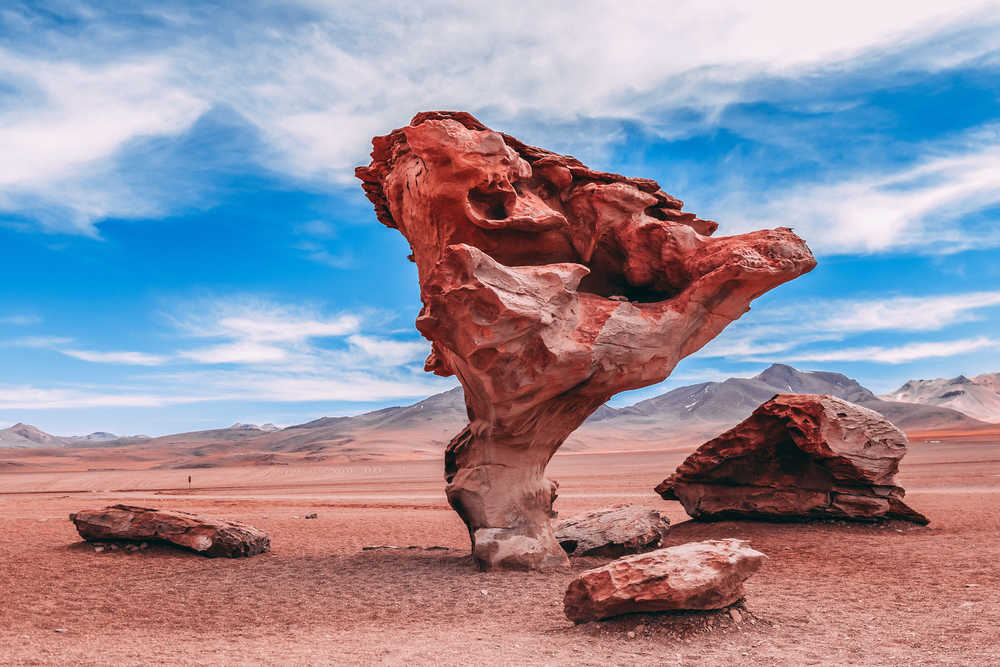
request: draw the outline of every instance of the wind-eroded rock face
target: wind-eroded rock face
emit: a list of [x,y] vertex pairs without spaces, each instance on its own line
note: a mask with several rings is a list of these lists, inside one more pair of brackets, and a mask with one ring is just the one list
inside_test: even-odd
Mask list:
[[744,422],[698,448],[656,490],[664,499],[679,500],[690,516],[704,520],[740,517],[775,519],[838,518],[860,520],[895,518],[926,524],[929,520],[903,503],[904,490],[893,482],[908,442],[905,435],[882,416],[871,410],[831,396],[780,394],[763,404]]
[[251,556],[269,551],[270,541],[266,533],[246,524],[201,516],[184,512],[160,510],[122,505],[115,505],[96,510],[85,510],[69,515],[82,538],[89,540],[125,540],[139,542],[154,540],[166,542],[209,556],[238,557]]
[[470,424],[448,445],[445,467],[448,499],[467,525],[479,565],[537,569],[567,564],[567,556],[554,538],[550,522],[557,484],[542,475],[550,458],[567,436],[615,393],[661,382],[681,358],[699,349],[745,311],[753,298],[813,268],[816,263],[804,242],[786,228],[712,239],[717,224],[682,211],[682,202],[663,192],[655,181],[593,171],[571,157],[528,146],[507,135],[490,130],[466,112],[427,112],[416,115],[409,125],[373,140],[372,163],[356,170],[381,222],[400,231],[409,241],[418,271],[423,305],[416,327],[434,344],[425,368],[442,376],[456,375],[463,385]]
[[567,553],[574,556],[617,556],[651,550],[658,547],[669,531],[669,519],[654,508],[638,506],[626,506],[605,509],[571,517],[558,523],[555,529],[555,537]]
[[759,569],[766,556],[750,547],[747,542],[735,538],[689,543],[621,558],[603,566],[583,572],[570,583],[564,597],[564,610],[570,620],[579,623],[630,613],[676,610],[704,610],[724,608],[744,597],[743,582]]

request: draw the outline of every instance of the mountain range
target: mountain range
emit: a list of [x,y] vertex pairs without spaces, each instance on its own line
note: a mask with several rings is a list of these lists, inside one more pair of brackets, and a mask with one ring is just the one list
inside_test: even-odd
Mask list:
[[[52,436],[23,423],[0,431],[0,447],[15,447],[51,451],[58,447],[64,457],[73,450],[122,450],[134,461],[160,461],[161,467],[213,467],[219,465],[270,465],[300,461],[343,460],[437,456],[468,421],[462,388],[454,388],[411,405],[385,408],[355,416],[326,417],[284,428],[237,423],[229,427],[149,438],[144,436],[119,438],[105,432],[70,438]],[[925,394],[936,400],[953,389],[933,384],[947,381],[914,381],[885,397],[879,397],[853,379],[838,373],[800,370],[777,363],[756,376],[684,386],[626,407],[601,406],[566,442],[564,451],[584,451],[602,448],[652,448],[667,445],[694,446],[745,419],[756,407],[777,393],[809,393],[833,395],[880,412],[904,430],[981,429],[988,425],[946,404],[919,400]],[[986,390],[987,385],[977,379],[973,386]],[[909,386],[904,401],[895,397]],[[1000,422],[1000,412],[991,414]]]
[[980,420],[993,423],[1000,422],[1000,373],[992,373],[969,378],[962,375],[950,379],[910,380],[898,389],[883,397],[888,400],[939,406],[954,409]]

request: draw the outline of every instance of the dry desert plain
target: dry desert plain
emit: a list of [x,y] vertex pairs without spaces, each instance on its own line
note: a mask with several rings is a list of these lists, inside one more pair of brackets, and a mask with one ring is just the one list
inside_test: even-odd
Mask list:
[[[444,499],[440,459],[181,470],[44,471],[44,461],[35,461],[30,471],[0,473],[0,664],[473,664],[866,664],[1000,664],[1000,431],[974,433],[916,433],[898,478],[912,505],[932,519],[928,528],[902,523],[877,525],[825,522],[790,524],[739,521],[704,523],[687,521],[679,503],[663,501],[651,491],[694,447],[642,451],[557,454],[548,471],[562,484],[556,506],[562,516],[616,504],[647,504],[663,509],[674,523],[667,544],[723,537],[742,537],[770,557],[761,572],[748,581],[738,616],[725,611],[682,615],[639,615],[575,626],[562,615],[562,595],[574,573],[477,572],[470,557],[464,527]],[[245,521],[271,533],[272,552],[245,560],[208,559],[159,545],[139,553],[99,553],[79,539],[67,516],[71,511],[119,502],[190,511]],[[574,559],[574,572],[600,565],[604,558]],[[395,545],[401,549],[363,550],[370,545]],[[449,550],[413,549],[409,547],[448,546]]]

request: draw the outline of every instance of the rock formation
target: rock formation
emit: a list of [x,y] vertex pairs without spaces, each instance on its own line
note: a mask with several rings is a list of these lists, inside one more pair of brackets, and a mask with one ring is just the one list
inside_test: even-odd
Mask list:
[[688,514],[697,519],[718,519],[738,517],[780,519],[835,518],[861,520],[892,518],[927,524],[928,519],[901,502],[905,491],[894,483],[894,476],[906,451],[906,436],[877,412],[831,396],[779,394],[759,407],[747,420],[700,447],[679,466],[676,472],[655,488],[664,499],[680,500]]
[[669,519],[652,507],[626,506],[601,510],[573,517],[560,522],[555,529],[555,538],[567,553],[574,556],[605,556],[614,557],[651,550],[659,546],[669,530]]
[[208,556],[245,557],[267,552],[270,547],[270,540],[266,533],[246,524],[201,516],[177,511],[167,511],[123,505],[115,505],[96,510],[87,510],[69,515],[81,536],[88,541],[123,540],[136,542],[159,541],[167,542]]
[[743,582],[760,568],[766,556],[749,547],[747,542],[735,539],[726,539],[690,543],[624,557],[600,567],[583,572],[569,584],[564,599],[564,609],[567,617],[576,623],[598,620],[628,613],[676,610],[706,610],[723,608],[736,602],[744,596]]
[[448,501],[466,522],[479,565],[539,569],[568,563],[549,526],[557,484],[544,478],[544,469],[556,449],[584,419],[616,393],[663,381],[681,358],[696,351],[747,310],[752,299],[814,267],[815,261],[805,244],[787,228],[712,239],[717,224],[682,211],[682,202],[663,192],[655,181],[594,171],[573,158],[526,145],[512,137],[492,131],[464,112],[424,112],[415,116],[409,125],[373,140],[372,164],[355,170],[381,222],[400,231],[409,242],[417,268],[423,306],[416,325],[433,346],[424,368],[444,376],[456,375],[464,387],[469,424],[447,447],[445,467]]

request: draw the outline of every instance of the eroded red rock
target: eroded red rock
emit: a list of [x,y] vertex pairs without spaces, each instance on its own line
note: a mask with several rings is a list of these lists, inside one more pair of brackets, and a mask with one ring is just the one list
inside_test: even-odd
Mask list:
[[815,261],[803,241],[786,228],[712,239],[717,224],[683,212],[683,203],[663,192],[655,181],[593,171],[571,157],[528,146],[510,136],[490,130],[463,111],[418,113],[408,126],[373,140],[372,163],[355,170],[381,221],[407,237],[418,271],[423,307],[416,326],[433,344],[425,368],[443,376],[456,375],[464,387],[470,423],[446,448],[447,498],[468,526],[476,558],[482,567],[504,566],[536,569],[567,564],[567,557],[554,538],[550,522],[557,484],[543,477],[549,459],[569,434],[615,393],[661,382],[681,358],[696,351],[742,314],[755,297],[813,268]]
[[747,542],[735,538],[690,543],[620,558],[603,566],[583,572],[569,584],[564,599],[564,609],[567,617],[576,624],[630,613],[681,610],[700,610],[719,609],[735,603],[744,596],[743,582],[760,568],[765,558],[764,554],[750,548]]
[[654,508],[638,506],[625,506],[605,509],[574,516],[559,522],[555,528],[555,537],[566,552],[574,556],[609,556],[614,557],[651,550],[657,548],[669,532],[669,519]]
[[208,556],[239,557],[251,556],[269,551],[270,541],[266,533],[246,524],[176,511],[169,511],[123,505],[114,505],[102,509],[81,511],[70,515],[81,537],[89,541],[112,540],[126,540],[136,542],[143,542],[156,540],[170,543]]
[[679,500],[692,518],[717,519],[740,517],[775,519],[837,518],[854,520],[903,519],[926,525],[928,519],[903,503],[904,490],[893,481],[907,446],[906,435],[874,411],[831,396],[782,394],[761,405],[747,420],[700,447],[679,466],[676,472],[655,488],[664,499]]

